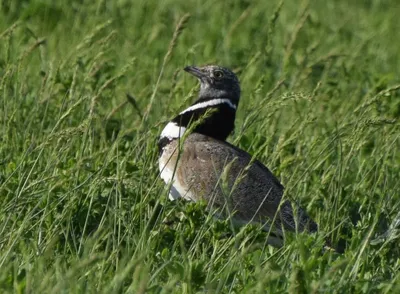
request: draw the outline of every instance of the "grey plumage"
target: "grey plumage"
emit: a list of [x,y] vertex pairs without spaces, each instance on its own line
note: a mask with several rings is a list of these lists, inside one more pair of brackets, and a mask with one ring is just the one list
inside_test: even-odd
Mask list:
[[[230,98],[236,105],[239,101],[241,92],[238,78],[233,72],[226,68],[218,66],[213,65],[209,65],[201,68],[190,66],[185,67],[185,71],[189,72],[198,78],[200,82],[200,86],[199,101],[218,98]],[[219,74],[222,74],[222,77],[218,77]]]
[[[259,161],[251,162],[251,156],[247,153],[226,142],[222,142],[200,134],[192,133],[185,140],[180,153],[177,140],[173,141],[165,150],[165,158],[169,159],[163,163],[173,170],[180,156],[176,169],[175,176],[181,187],[186,187],[186,192],[181,196],[190,201],[206,200],[210,209],[216,209],[224,216],[232,215],[234,219],[239,223],[257,222],[265,225],[264,230],[270,230],[270,224],[274,219],[274,229],[271,231],[282,238],[282,229],[290,231],[296,231],[296,224],[298,232],[306,230],[312,232],[317,231],[317,225],[307,215],[303,209],[297,207],[297,222],[295,219],[292,206],[288,200],[281,203],[283,192],[283,187],[273,174]],[[224,173],[230,175],[224,178]]]
[[[180,197],[193,201],[205,200],[210,210],[217,210],[221,216],[231,216],[238,223],[258,222],[262,224],[265,230],[269,230],[273,222],[272,231],[277,238],[270,238],[269,242],[274,245],[282,245],[283,230],[316,232],[318,228],[316,224],[306,213],[303,209],[292,204],[288,201],[282,201],[283,187],[275,176],[260,162],[252,159],[251,155],[225,141],[226,137],[233,129],[236,110],[240,96],[240,86],[236,75],[229,70],[218,66],[207,66],[202,68],[188,67],[184,69],[199,78],[201,84],[199,98],[195,103],[177,116],[164,129],[160,138],[160,154],[159,164],[162,177],[166,183],[173,182],[170,194],[171,200]],[[194,132],[184,136],[187,129],[196,121],[200,124],[194,128]],[[210,108],[214,110],[211,115],[201,118]]]

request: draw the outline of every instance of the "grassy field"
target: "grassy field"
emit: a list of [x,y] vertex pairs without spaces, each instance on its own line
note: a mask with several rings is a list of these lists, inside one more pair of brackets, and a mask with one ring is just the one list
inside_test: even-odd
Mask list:
[[[400,123],[400,4],[398,0],[274,1],[226,1],[140,0],[101,1],[2,0],[0,4],[0,293],[400,293]],[[197,89],[196,80],[181,70],[186,65],[201,65],[209,63],[221,64],[234,69],[241,80],[242,92],[235,132],[228,140],[255,155],[274,172],[286,187],[287,197],[301,203],[321,227],[318,235],[288,235],[284,247],[277,249],[265,244],[265,235],[255,225],[233,232],[228,222],[212,219],[204,210],[204,205],[167,200],[167,191],[158,175],[156,139],[167,120],[195,100]],[[346,249],[343,254],[321,251],[325,236]]]

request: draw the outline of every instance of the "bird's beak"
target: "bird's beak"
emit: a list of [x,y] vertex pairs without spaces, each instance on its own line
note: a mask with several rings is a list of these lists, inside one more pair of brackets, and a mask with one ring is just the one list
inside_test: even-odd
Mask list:
[[188,66],[184,68],[185,71],[195,76],[201,80],[202,80],[207,77],[205,73],[200,69],[198,67],[192,66]]

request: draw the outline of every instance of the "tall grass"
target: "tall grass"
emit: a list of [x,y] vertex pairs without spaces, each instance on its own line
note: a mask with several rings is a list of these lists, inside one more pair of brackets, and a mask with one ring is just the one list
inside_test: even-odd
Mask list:
[[[345,1],[186,1],[176,0],[154,1],[12,1],[0,1],[0,292],[5,293],[198,293],[313,293],[324,292],[353,293],[400,292],[399,210],[400,206],[400,153],[399,128],[400,104],[399,5],[395,0]],[[196,98],[195,80],[180,71],[185,65],[215,63],[233,68],[239,75],[243,91],[234,133],[229,140],[257,157],[277,175],[286,187],[286,197],[301,203],[318,223],[321,231],[318,235],[289,235],[283,248],[277,249],[265,244],[265,235],[257,226],[247,226],[233,233],[228,222],[215,220],[206,213],[204,205],[167,200],[168,193],[158,175],[156,140],[166,121]],[[336,245],[346,247],[345,254],[320,251],[325,237],[331,238]]]

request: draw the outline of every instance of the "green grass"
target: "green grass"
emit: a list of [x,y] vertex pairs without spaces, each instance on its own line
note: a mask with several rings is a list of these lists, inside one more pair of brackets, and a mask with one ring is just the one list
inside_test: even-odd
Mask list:
[[[182,293],[395,293],[400,291],[399,213],[400,209],[400,88],[400,6],[397,0],[319,1],[220,1],[146,0],[94,1],[0,1],[0,293]],[[234,133],[228,140],[255,155],[276,174],[286,187],[287,197],[301,203],[318,223],[322,231],[317,235],[289,235],[283,248],[278,249],[265,245],[265,234],[253,225],[233,234],[227,222],[214,220],[204,212],[204,205],[168,201],[166,189],[158,176],[156,140],[166,121],[193,101],[196,95],[196,81],[181,70],[185,65],[215,63],[235,69],[240,77],[243,92]],[[337,242],[342,238],[348,246],[344,254],[320,251],[326,235]],[[126,92],[133,96],[136,105],[127,101]]]

